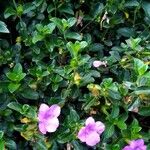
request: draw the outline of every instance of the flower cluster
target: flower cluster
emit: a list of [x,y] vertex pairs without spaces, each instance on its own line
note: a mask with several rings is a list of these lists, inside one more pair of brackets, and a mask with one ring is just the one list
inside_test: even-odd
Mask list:
[[142,139],[137,139],[139,140],[134,140],[130,142],[128,146],[126,146],[121,150],[146,150],[146,146],[144,144],[144,140]]
[[60,115],[60,106],[56,105],[56,104],[51,106],[50,108],[49,106],[45,104],[41,104],[39,110],[38,118],[39,124],[39,129],[41,133],[46,134],[46,132],[55,132],[59,125],[59,121],[57,117]]
[[94,146],[98,143],[100,142],[100,136],[105,129],[105,125],[101,122],[99,121],[95,122],[95,120],[91,117],[90,117],[86,120],[85,125],[85,127],[82,127],[79,132],[78,134],[78,138],[83,142],[87,142],[85,143],[90,146]]
[[[61,109],[59,105],[55,104],[49,107],[49,106],[45,104],[41,104],[39,110],[38,117],[39,125],[39,129],[41,133],[45,134],[48,132],[55,132],[57,129],[59,125],[59,122],[58,117],[60,114]],[[81,142],[85,142],[88,146],[94,146],[100,142],[100,135],[104,132],[105,128],[105,126],[102,122],[98,121],[95,122],[94,118],[90,117],[88,118],[87,118],[85,122],[85,126],[80,129],[77,136],[80,140]],[[146,146],[144,144],[144,140],[142,139],[137,139],[139,140],[134,140],[129,143],[130,144],[126,146],[121,150],[146,150]]]

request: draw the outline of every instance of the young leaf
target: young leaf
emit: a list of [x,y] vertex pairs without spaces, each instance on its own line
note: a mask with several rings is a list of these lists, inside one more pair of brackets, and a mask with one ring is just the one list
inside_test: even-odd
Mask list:
[[18,112],[22,112],[22,105],[16,102],[12,102],[7,105],[7,106],[12,109]]
[[17,14],[16,10],[15,10],[11,7],[9,7],[5,10],[4,15],[5,19],[9,18],[9,17]]
[[73,39],[81,41],[82,40],[82,36],[79,34],[75,32],[67,32],[65,35],[66,38],[69,39]]
[[107,124],[106,128],[104,132],[104,138],[107,139],[109,138],[114,134],[115,128],[113,124]]
[[147,70],[148,69],[148,65],[147,64],[143,64],[145,63],[139,59],[135,58],[134,59],[134,69],[139,75],[143,75]]
[[14,83],[10,83],[8,86],[9,91],[12,93],[16,91],[20,86],[22,84]]
[[9,33],[9,29],[8,31],[6,24],[4,22],[0,21],[0,33]]

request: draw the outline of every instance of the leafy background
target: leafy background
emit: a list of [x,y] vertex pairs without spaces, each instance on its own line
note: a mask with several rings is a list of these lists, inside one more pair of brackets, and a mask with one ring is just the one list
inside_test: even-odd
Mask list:
[[[79,0],[75,1],[69,0],[9,0],[1,1],[0,10],[0,74],[0,149],[25,150],[31,149],[36,150],[48,150],[67,149],[71,148],[77,150],[95,149],[120,150],[126,145],[129,140],[143,138],[149,149],[150,133],[150,98],[150,71],[149,67],[150,61],[150,2],[143,0]],[[60,119],[60,126],[56,132],[45,136],[39,132],[37,124],[37,115],[38,109],[41,103],[52,104],[59,104],[62,108]],[[101,142],[95,147],[91,148],[80,142],[77,138],[77,133],[84,123],[85,119],[91,115],[97,120],[101,121],[106,125],[106,129],[101,138]],[[98,68],[94,68],[92,64],[94,60],[107,61],[107,66],[102,66]]]

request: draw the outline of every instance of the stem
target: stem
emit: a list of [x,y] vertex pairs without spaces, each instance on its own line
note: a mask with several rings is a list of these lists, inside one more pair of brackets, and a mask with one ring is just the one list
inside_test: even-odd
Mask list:
[[108,31],[108,28],[107,28],[102,36],[102,41],[104,41],[104,39]]
[[89,22],[79,31],[80,33],[88,26],[95,20],[95,18],[93,19]]
[[16,10],[17,10],[17,5],[15,1],[16,0],[13,0],[13,3]]
[[134,16],[133,23],[133,27],[135,27],[136,14],[138,9],[136,8],[134,12]]
[[143,32],[140,33],[137,38],[141,36],[150,26],[149,24],[143,31]]

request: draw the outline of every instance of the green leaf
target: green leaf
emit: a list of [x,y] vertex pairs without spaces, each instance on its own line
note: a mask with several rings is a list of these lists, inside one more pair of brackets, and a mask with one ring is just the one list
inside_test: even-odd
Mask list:
[[76,18],[72,17],[73,18],[69,18],[67,21],[69,27],[72,27],[76,22],[77,21]]
[[126,113],[122,113],[124,114],[119,115],[118,120],[125,122],[128,118],[128,114]]
[[44,26],[43,33],[44,31],[44,35],[49,34],[51,34],[54,30],[56,26],[54,23],[50,23],[46,26]]
[[137,38],[133,39],[132,36],[130,39],[126,40],[126,42],[128,46],[129,47],[133,50],[137,50],[136,51],[138,50],[139,52],[139,46],[141,45],[139,45],[141,41],[141,38]]
[[114,105],[112,109],[111,116],[112,118],[116,118],[119,114],[119,107],[120,106]]
[[36,145],[37,149],[42,150],[47,150],[47,147],[45,143],[46,142],[41,141],[37,142],[37,147]]
[[[22,106],[25,108],[23,108],[24,110],[24,115],[29,118],[36,119],[37,119],[37,113],[36,109],[26,104]],[[25,107],[26,105],[26,109]]]
[[23,5],[23,14],[26,14],[36,9],[36,6],[31,3],[27,3]]
[[136,0],[129,0],[125,3],[125,7],[138,7],[140,5],[138,1]]
[[47,9],[47,12],[50,13],[54,11],[55,10],[55,6],[54,8],[53,4],[50,4]]
[[139,133],[139,130],[140,132],[142,128],[140,127],[137,119],[134,119],[132,123],[131,124],[131,131],[133,136],[135,135],[133,134],[137,135],[134,133]]
[[133,92],[134,94],[139,95],[141,94],[150,95],[150,89],[148,88],[146,89],[139,89],[138,91],[138,89]]
[[84,48],[88,45],[87,42],[83,41],[82,42],[76,41],[75,43],[69,42],[68,42],[66,46],[67,46],[67,48],[70,52],[72,56],[73,57],[77,57],[77,56],[79,52],[79,50],[83,49]]
[[41,34],[36,31],[35,30],[32,40],[33,44],[37,43],[39,41],[43,40],[44,36],[44,35]]
[[[103,51],[104,47],[102,44],[98,43],[96,43],[92,44],[89,48],[89,51],[98,52],[100,52],[100,56],[101,55],[103,56],[103,52],[102,49]],[[102,53],[102,54],[101,54],[101,53]]]
[[6,76],[12,81],[14,81],[18,82],[22,80],[26,75],[27,74],[23,73],[17,74],[12,72],[8,72],[7,74],[6,72]]
[[106,128],[104,132],[104,138],[107,139],[109,138],[114,134],[115,128],[113,124],[108,124],[107,123]]
[[5,145],[3,144],[5,144],[3,140],[1,138],[0,140],[0,150],[5,150]]
[[21,113],[22,111],[22,105],[16,102],[12,102],[7,105],[7,106],[12,109],[16,111]]
[[145,116],[150,116],[150,106],[143,106],[142,108],[141,106],[138,112],[140,115]]
[[120,128],[122,130],[128,129],[127,128],[127,126],[125,122],[121,120],[118,120],[116,123],[119,129]]
[[88,43],[86,41],[82,41],[81,43],[80,41],[80,48],[83,49],[86,47],[87,47]]
[[24,90],[20,93],[21,95],[22,96],[27,99],[36,100],[40,97],[39,96],[38,92],[37,92],[30,88],[25,88],[27,89],[22,89]]
[[146,1],[143,1],[142,6],[142,7],[144,10],[147,17],[150,18],[150,2]]
[[60,11],[60,13],[66,13],[72,15],[74,15],[74,12],[70,5],[68,5],[67,3],[63,5],[60,7],[59,7],[58,11]]
[[120,93],[119,92],[119,91],[110,90],[109,88],[108,92],[109,96],[114,99],[116,100],[120,100],[122,98]]
[[143,64],[145,63],[139,59],[135,58],[134,59],[134,69],[139,75],[143,75],[147,70],[148,69],[148,65],[147,64]]
[[4,22],[0,21],[0,33],[10,33],[8,29],[7,28],[6,24]]
[[105,88],[109,88],[111,86],[113,79],[111,78],[105,78],[104,80],[103,78],[102,84],[101,82],[102,86],[104,86]]
[[37,23],[36,28],[38,31],[39,32],[35,31],[33,35],[32,41],[34,44],[39,41],[42,41],[45,37],[47,35],[51,34],[55,28],[56,27],[55,23],[50,23],[47,25],[43,26],[42,24],[38,24]]
[[81,41],[82,40],[82,36],[79,34],[75,32],[67,32],[65,35],[66,38],[69,39],[73,39]]
[[73,145],[74,150],[85,150],[85,149],[82,144],[78,144],[80,143],[76,140],[74,140],[70,143]]
[[55,92],[58,90],[59,86],[58,84],[52,84],[52,90]]
[[16,91],[20,86],[22,84],[14,83],[10,83],[8,86],[9,91],[12,93]]
[[70,122],[77,123],[78,122],[80,118],[78,114],[73,108],[74,107],[70,107],[70,113],[68,117],[68,121]]
[[16,10],[15,10],[11,7],[10,7],[6,9],[4,13],[4,15],[5,19],[9,18],[9,17],[17,14]]
[[137,82],[136,82],[139,87],[142,86],[149,86],[150,84],[150,72],[148,72],[143,75],[138,77]]
[[75,132],[70,132],[70,131],[68,128],[67,130],[58,135],[58,142],[61,143],[65,143],[71,141],[75,136]]
[[104,7],[103,3],[97,2],[99,3],[95,3],[93,9],[92,7],[92,12],[91,10],[92,15],[94,18],[101,14],[104,8]]
[[63,29],[63,24],[61,19],[57,18],[53,17],[55,18],[51,18],[50,21],[52,21],[57,27],[61,32]]
[[64,79],[59,75],[58,74],[54,76],[50,79],[55,83],[58,83],[62,81]]
[[17,63],[19,64],[16,64],[13,70],[13,72],[10,72],[6,73],[6,76],[12,81],[18,82],[22,80],[26,75],[26,73],[22,73],[22,68],[21,64]]
[[117,31],[117,33],[125,37],[132,37],[136,34],[135,33],[133,28],[123,27],[124,28],[119,28]]
[[20,63],[17,63],[13,69],[13,72],[17,74],[22,73],[22,67]]
[[16,143],[12,140],[6,140],[5,144],[7,145],[5,146],[12,150],[16,150],[17,148],[17,147]]
[[3,138],[4,132],[2,131],[0,131],[0,140]]

